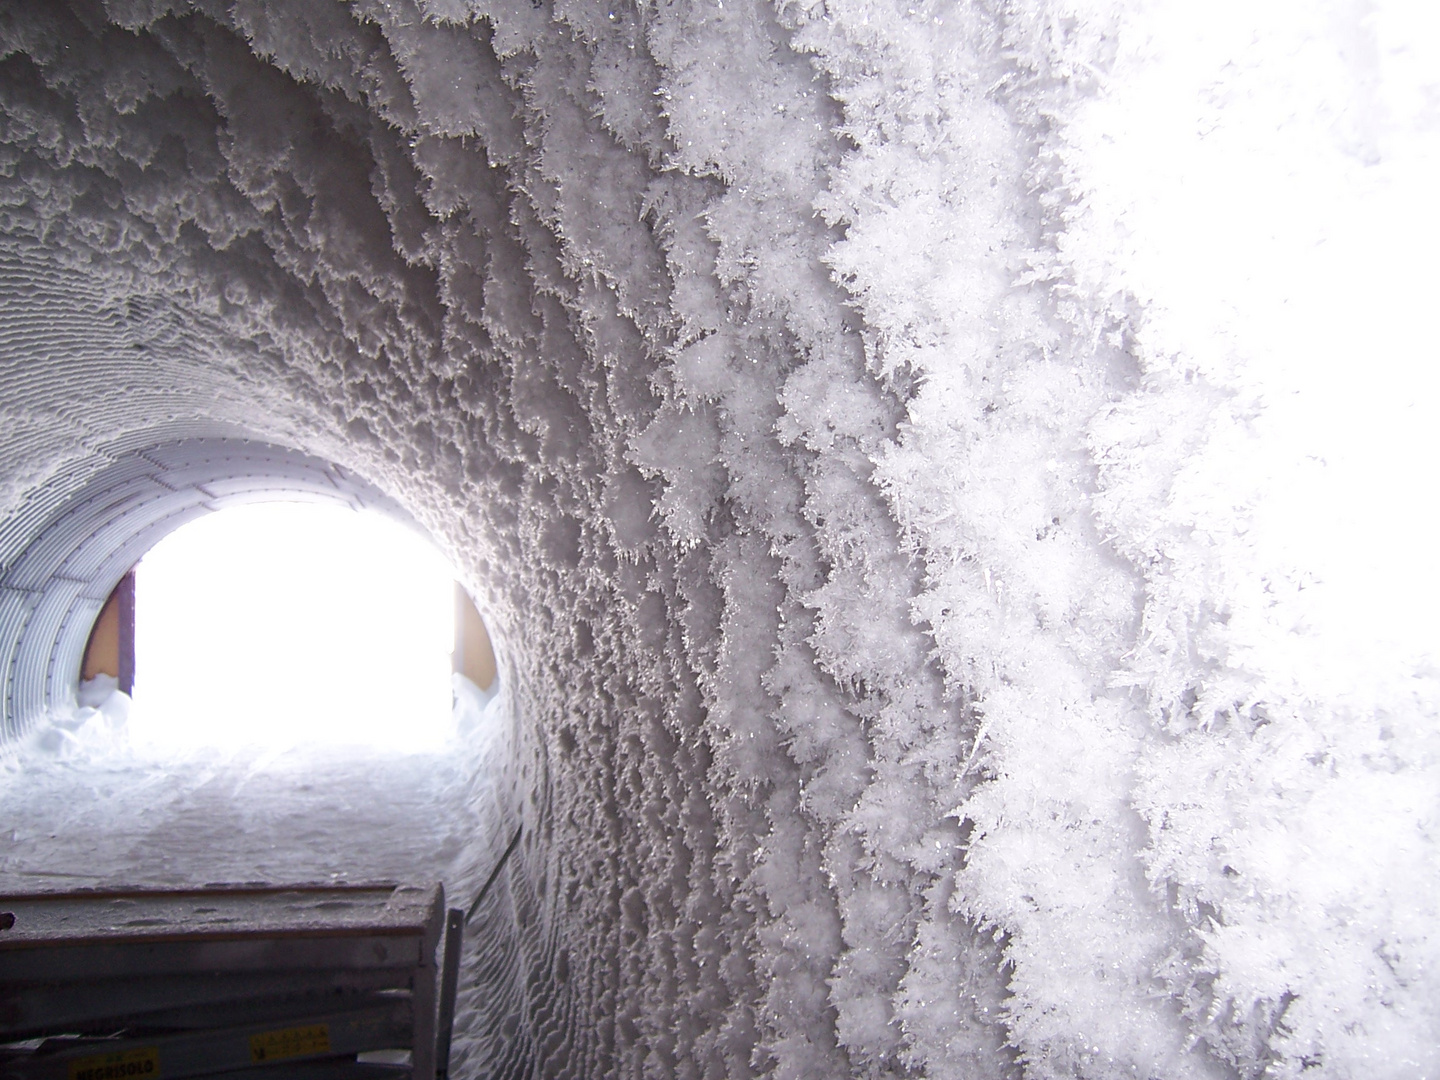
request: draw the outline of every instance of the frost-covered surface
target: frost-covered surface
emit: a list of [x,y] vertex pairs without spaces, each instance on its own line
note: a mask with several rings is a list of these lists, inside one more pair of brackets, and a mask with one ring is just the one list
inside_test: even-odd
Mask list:
[[[0,28],[1,210],[11,299],[1,337],[12,425],[3,505],[101,440],[20,357],[36,341],[73,396],[123,365],[136,404],[104,429],[215,420],[299,445],[370,477],[432,529],[486,599],[518,726],[503,769],[528,827],[483,979],[518,988],[488,1019],[482,1060],[497,1074],[669,1076],[1420,1077],[1440,1071],[1434,824],[1440,796],[1433,499],[1436,345],[1423,320],[1436,285],[1439,39],[1431,6],[1416,2],[777,3],[211,2],[113,1],[106,6],[12,3]],[[157,341],[151,369],[104,343]]]

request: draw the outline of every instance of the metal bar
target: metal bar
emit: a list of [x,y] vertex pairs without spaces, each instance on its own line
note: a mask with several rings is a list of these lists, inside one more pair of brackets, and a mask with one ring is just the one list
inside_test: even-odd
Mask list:
[[128,695],[133,695],[135,672],[136,594],[135,589],[136,577],[133,568],[122,577],[115,590],[118,603],[119,637],[118,642],[118,688]]
[[523,822],[517,829],[512,839],[466,913],[466,921],[472,918],[478,910],[482,901],[495,881],[498,877],[506,862],[518,845],[523,829]]
[[444,954],[442,966],[437,1030],[436,1075],[440,1080],[448,1080],[450,1054],[460,958],[466,914],[459,908],[448,910],[447,915]]

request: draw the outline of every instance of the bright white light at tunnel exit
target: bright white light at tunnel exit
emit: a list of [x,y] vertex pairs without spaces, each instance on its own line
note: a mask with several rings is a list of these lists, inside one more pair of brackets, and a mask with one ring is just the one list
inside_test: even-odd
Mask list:
[[314,503],[267,503],[222,510],[184,526],[161,541],[146,555],[137,570],[135,699],[129,726],[134,741],[180,746],[281,747],[312,743],[418,751],[439,748],[452,732],[450,672],[453,641],[453,571],[435,549],[415,532],[381,515]]

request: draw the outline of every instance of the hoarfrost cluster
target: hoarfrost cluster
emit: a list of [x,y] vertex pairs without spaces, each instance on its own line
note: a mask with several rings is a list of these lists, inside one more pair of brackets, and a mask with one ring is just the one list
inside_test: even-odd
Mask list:
[[[0,11],[0,217],[5,275],[0,513],[14,513],[29,489],[122,433],[204,420],[307,451],[362,474],[425,524],[464,570],[494,628],[516,727],[504,772],[527,835],[493,919],[495,953],[474,977],[496,993],[472,1015],[467,1071],[561,1076],[1426,1077],[1440,1065],[1440,937],[1436,933],[1440,575],[1431,556],[1437,352],[1428,326],[1440,229],[1440,26],[1423,2],[1133,0],[675,2],[16,0]],[[34,389],[42,365],[67,393]]]

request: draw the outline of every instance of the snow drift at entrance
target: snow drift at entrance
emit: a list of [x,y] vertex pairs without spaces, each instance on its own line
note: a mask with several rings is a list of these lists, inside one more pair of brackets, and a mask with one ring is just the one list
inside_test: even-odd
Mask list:
[[515,711],[502,803],[526,828],[477,980],[506,985],[475,1060],[495,1076],[1424,1077],[1440,1066],[1435,820],[1440,789],[1433,501],[1435,344],[1422,320],[1436,285],[1439,34],[1422,3],[885,3],[127,2],[10,4],[0,25],[2,514],[21,521],[31,492],[171,432],[214,423],[339,464],[391,496],[434,534],[487,609]]

